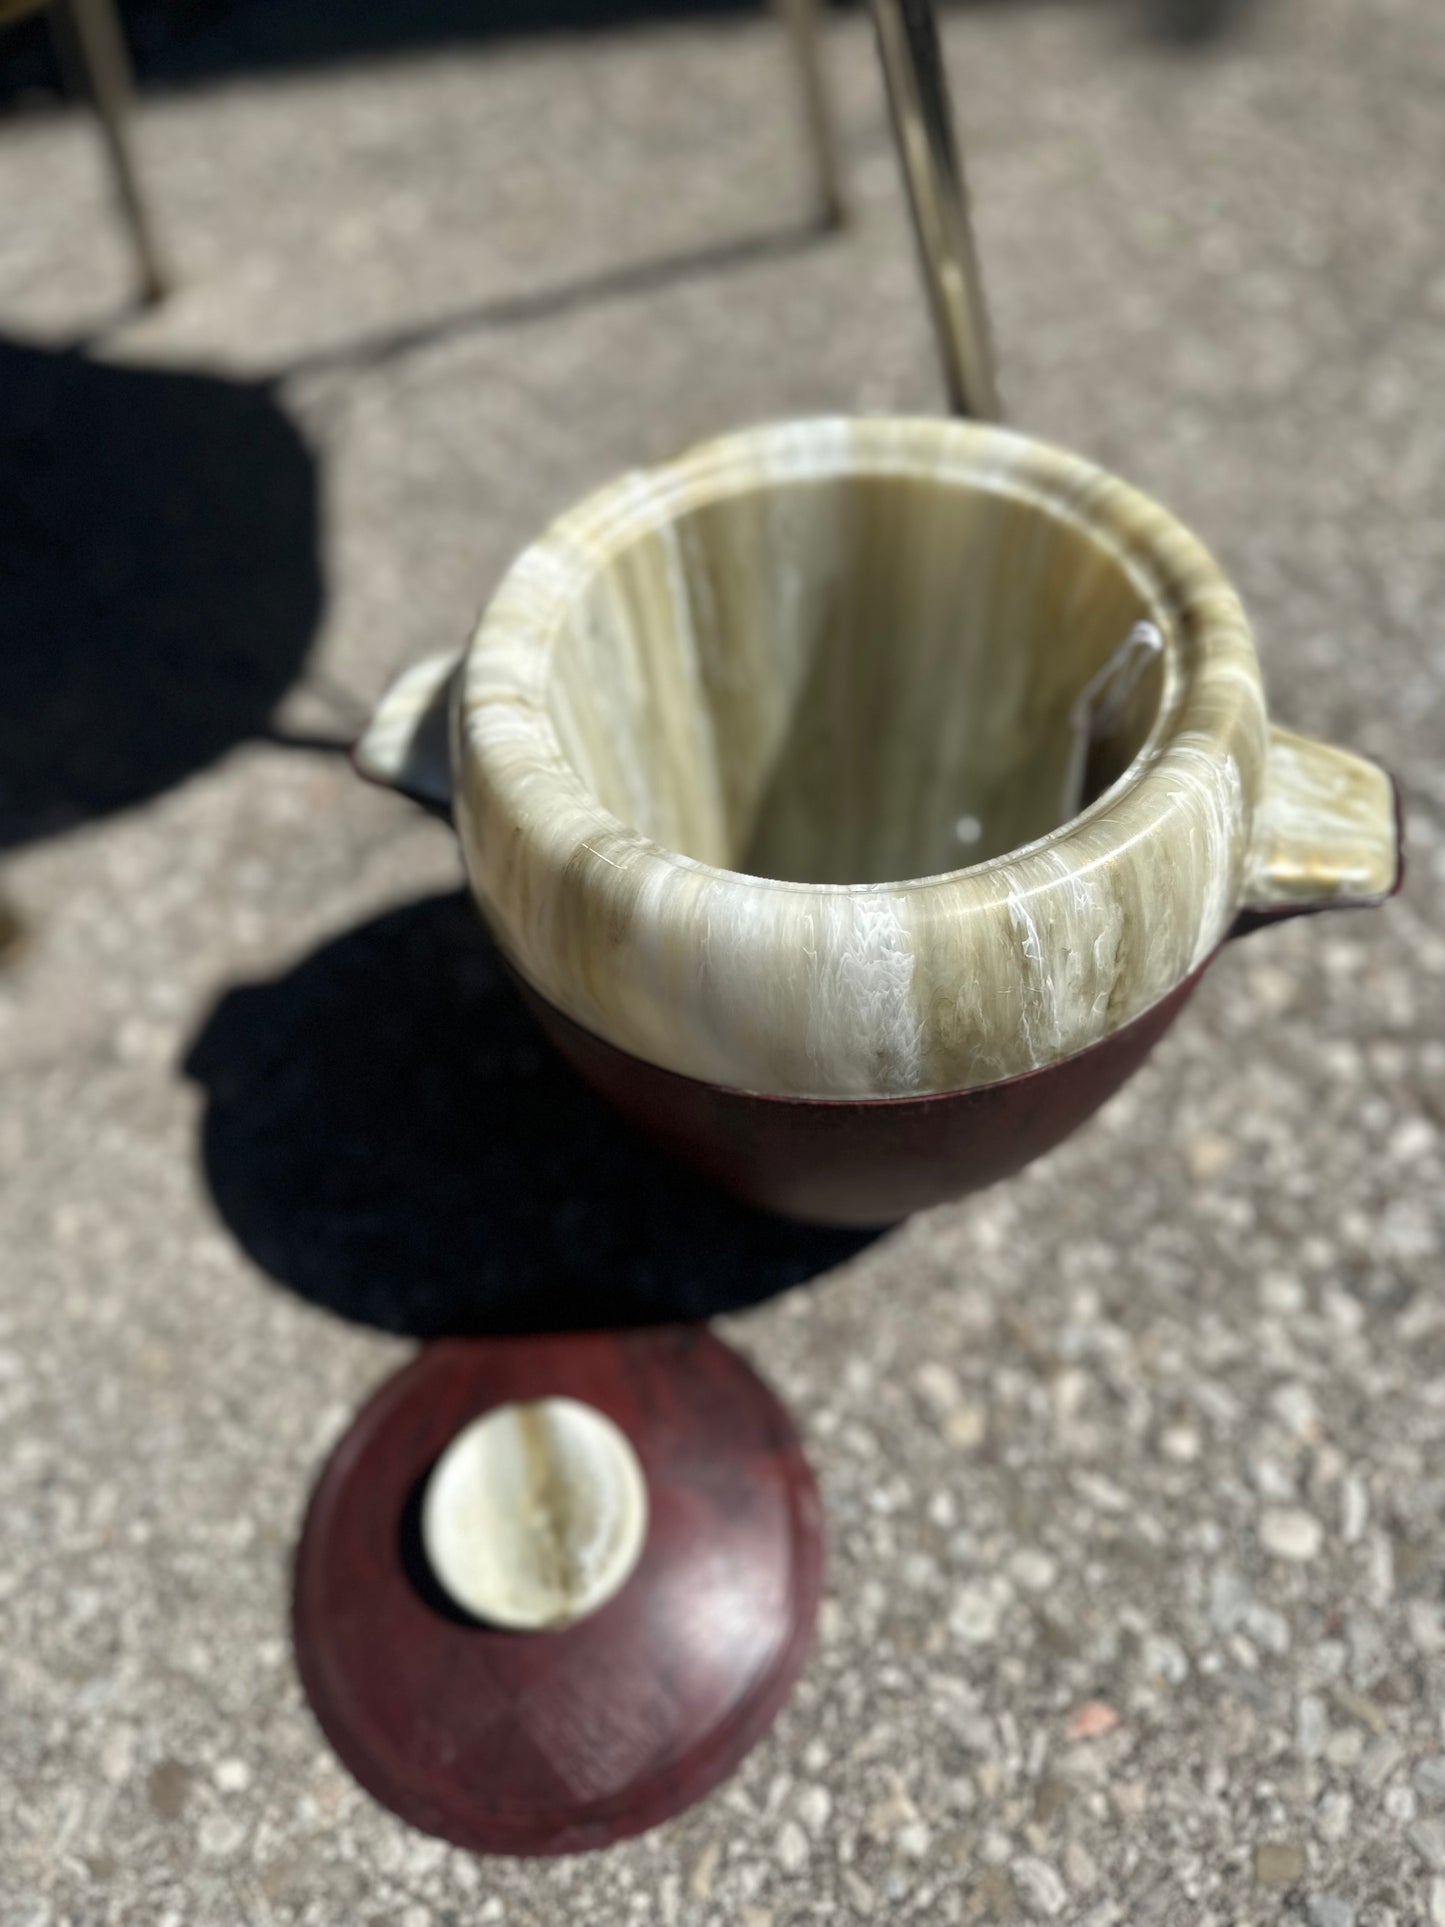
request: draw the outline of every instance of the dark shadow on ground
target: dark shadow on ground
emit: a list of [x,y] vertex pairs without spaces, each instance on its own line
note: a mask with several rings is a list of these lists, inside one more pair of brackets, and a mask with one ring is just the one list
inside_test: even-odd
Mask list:
[[273,709],[302,667],[323,607],[316,461],[268,389],[211,375],[117,366],[0,339],[0,850],[149,798],[205,766],[244,737],[266,732]]
[[[278,72],[348,61],[378,61],[452,46],[551,33],[587,33],[672,20],[757,16],[765,0],[119,0],[141,86],[172,87],[210,81],[239,72]],[[1075,0],[1101,13],[1139,20],[1163,38],[1183,44],[1203,44],[1224,32],[1243,0]],[[29,96],[39,101],[65,92],[43,22],[33,15],[0,36],[0,102]],[[942,8],[1003,9],[1041,0],[943,0]],[[840,11],[860,12],[862,0],[826,0]]]
[[1155,40],[1183,49],[1206,48],[1223,39],[1238,17],[1242,17],[1245,11],[1244,0],[1144,0],[1141,17],[1146,30]]
[[414,1336],[591,1327],[707,1317],[759,1301],[835,1267],[877,1235],[804,1227],[740,1206],[669,1160],[599,1103],[548,1048],[509,982],[468,898],[451,895],[425,899],[338,937],[274,983],[234,989],[221,1000],[192,1049],[186,1068],[209,1094],[202,1141],[204,1167],[221,1217],[257,1264],[301,1295],[349,1318]]
[[412,325],[363,336],[293,359],[271,379],[287,379],[334,368],[356,370],[376,368],[407,355],[490,328],[514,328],[555,318],[607,300],[637,298],[694,278],[729,274],[769,261],[792,258],[827,242],[837,230],[817,219],[626,263],[570,281],[429,317]]
[[[139,85],[163,89],[216,80],[238,73],[282,72],[348,62],[374,62],[461,45],[542,34],[595,32],[634,23],[757,14],[763,0],[118,0]],[[0,100],[28,98],[36,104],[68,93],[43,17],[31,15],[0,34]]]

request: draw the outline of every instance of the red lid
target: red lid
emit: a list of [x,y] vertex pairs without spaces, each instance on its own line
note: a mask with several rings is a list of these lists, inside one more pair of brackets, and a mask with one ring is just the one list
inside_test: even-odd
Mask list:
[[[805,1662],[821,1592],[822,1519],[814,1481],[786,1411],[748,1365],[700,1325],[612,1333],[446,1341],[430,1346],[372,1398],[330,1459],[312,1499],[297,1559],[293,1626],[302,1681],[319,1721],[343,1762],[377,1799],[413,1825],[477,1852],[543,1855],[597,1848],[661,1823],[718,1786],[773,1723]],[[441,1591],[424,1559],[419,1529],[422,1492],[432,1466],[458,1430],[495,1404],[553,1396],[576,1398],[608,1415],[632,1442],[647,1480],[650,1521],[640,1561],[621,1590],[594,1613],[563,1629],[524,1634],[475,1623]]]

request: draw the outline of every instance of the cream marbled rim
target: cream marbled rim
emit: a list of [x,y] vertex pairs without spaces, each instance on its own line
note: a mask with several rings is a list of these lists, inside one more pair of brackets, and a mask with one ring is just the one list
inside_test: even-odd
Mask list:
[[[514,564],[483,617],[458,679],[452,734],[457,820],[471,880],[500,944],[527,981],[581,1025],[653,1064],[711,1082],[782,1096],[898,1096],[978,1086],[1073,1054],[1141,1014],[1211,954],[1232,922],[1266,761],[1267,723],[1254,642],[1238,599],[1204,547],[1155,502],[1078,457],[1000,429],[950,421],[825,418],[728,435],[658,469],[612,483],[562,518]],[[859,474],[909,476],[1011,494],[1084,531],[1128,569],[1165,636],[1169,670],[1151,738],[1118,783],[1080,815],[1006,857],[929,877],[846,885],[783,882],[710,866],[656,843],[602,807],[567,760],[547,705],[552,646],[588,584],[624,547],[704,503],[774,484]]]

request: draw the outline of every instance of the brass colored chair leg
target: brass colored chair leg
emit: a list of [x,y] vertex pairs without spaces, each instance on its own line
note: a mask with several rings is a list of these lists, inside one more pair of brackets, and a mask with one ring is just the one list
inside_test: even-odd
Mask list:
[[872,10],[899,156],[911,206],[951,413],[998,421],[1002,417],[989,324],[969,213],[966,184],[955,138],[933,0],[872,0]]
[[133,153],[128,119],[133,97],[130,63],[113,0],[54,0],[50,16],[63,64],[78,76],[95,110],[110,163],[117,200],[130,235],[143,300],[150,306],[163,300],[171,285],[144,199]]
[[815,169],[820,216],[828,227],[842,226],[848,214],[832,112],[823,67],[819,14],[822,0],[772,0],[789,38],[798,77],[808,138]]

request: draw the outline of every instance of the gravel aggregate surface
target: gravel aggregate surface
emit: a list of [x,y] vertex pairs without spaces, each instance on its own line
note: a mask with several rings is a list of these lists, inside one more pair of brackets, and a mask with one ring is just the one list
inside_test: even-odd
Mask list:
[[[1445,41],[1437,0],[1262,0],[1209,48],[1166,49],[1113,6],[1018,4],[950,11],[946,30],[1011,416],[1153,489],[1211,543],[1252,608],[1277,717],[1379,755],[1402,780],[1412,860],[1406,893],[1384,913],[1291,923],[1230,948],[1153,1060],[1091,1126],[1013,1183],[866,1241],[765,1225],[700,1192],[598,1114],[542,1050],[464,904],[452,842],[436,823],[354,780],[339,749],[397,666],[459,639],[515,548],[595,482],[718,429],[779,414],[937,407],[938,386],[866,20],[838,16],[827,43],[855,218],[841,235],[810,230],[810,184],[779,35],[761,14],[495,42],[150,92],[139,138],[181,290],[160,312],[136,317],[89,127],[66,113],[13,114],[1,125],[0,368],[43,413],[40,443],[0,427],[0,470],[30,491],[21,605],[96,663],[53,701],[88,706],[61,783],[32,755],[0,800],[0,1000],[0,1912],[4,1927],[629,1922],[745,1927],[888,1921],[1445,1927],[1445,120]],[[437,1330],[613,1316],[716,1316],[796,1413],[828,1507],[831,1559],[815,1657],[790,1709],[725,1790],[644,1840],[562,1863],[481,1862],[405,1828],[354,1786],[312,1724],[290,1658],[288,1569],[310,1483],[366,1394]],[[146,744],[145,637],[198,686],[242,692],[180,719],[195,753],[164,769]],[[44,473],[44,410],[96,424]],[[19,678],[0,746],[39,727]],[[67,344],[92,341],[84,390]]]

